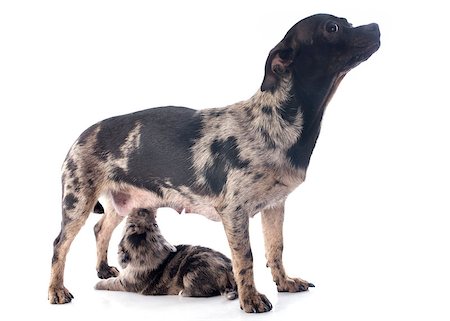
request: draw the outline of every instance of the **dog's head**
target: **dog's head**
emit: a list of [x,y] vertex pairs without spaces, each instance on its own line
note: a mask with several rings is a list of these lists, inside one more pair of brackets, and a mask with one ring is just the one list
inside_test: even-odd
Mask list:
[[377,24],[372,24],[354,27],[345,19],[326,14],[318,14],[306,18],[300,21],[291,28],[281,42],[270,51],[265,67],[265,75],[261,87],[261,91],[274,91],[278,86],[282,78],[292,75],[295,79],[314,78],[344,74],[362,62],[368,59],[380,47],[380,32]]

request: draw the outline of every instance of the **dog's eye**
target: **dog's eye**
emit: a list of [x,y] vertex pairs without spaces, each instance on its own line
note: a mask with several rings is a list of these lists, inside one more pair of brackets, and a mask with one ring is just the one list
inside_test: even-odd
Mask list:
[[326,31],[330,33],[333,33],[338,32],[339,28],[337,24],[333,22],[328,22],[326,26]]
[[153,225],[156,229],[158,226],[158,224],[154,223]]

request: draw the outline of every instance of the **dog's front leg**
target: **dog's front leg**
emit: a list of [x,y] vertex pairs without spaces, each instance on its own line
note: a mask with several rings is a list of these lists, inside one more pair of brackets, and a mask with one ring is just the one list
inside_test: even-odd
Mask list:
[[261,217],[265,243],[265,249],[267,262],[267,266],[271,268],[273,279],[277,286],[277,290],[280,292],[295,292],[306,291],[310,287],[314,287],[313,284],[299,278],[291,278],[286,275],[282,261],[283,243],[283,232],[284,210],[284,202],[282,202],[273,207],[265,209],[261,212]]
[[253,258],[249,238],[249,216],[238,207],[234,212],[222,212],[221,215],[227,237],[231,250],[232,256],[233,270],[238,288],[238,293],[241,307],[245,312],[252,313],[266,312],[272,310],[272,305],[265,295],[259,293],[255,288],[253,272]]

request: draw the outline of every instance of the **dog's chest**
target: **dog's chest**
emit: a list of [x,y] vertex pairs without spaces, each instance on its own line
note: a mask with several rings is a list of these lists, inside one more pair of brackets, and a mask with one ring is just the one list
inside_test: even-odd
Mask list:
[[270,207],[281,201],[285,200],[292,191],[304,181],[305,177],[305,171],[301,170],[296,170],[285,168],[278,168],[265,167],[261,168],[251,175],[249,180],[241,179],[241,183],[238,189],[244,190],[244,194],[240,201],[244,203],[247,202],[250,204],[249,209],[249,214],[254,215],[262,209],[266,207]]

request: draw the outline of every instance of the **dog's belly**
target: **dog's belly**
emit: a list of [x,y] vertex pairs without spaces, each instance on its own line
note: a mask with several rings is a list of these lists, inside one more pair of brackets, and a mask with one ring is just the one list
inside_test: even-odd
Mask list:
[[266,171],[264,177],[259,177],[257,184],[252,180],[253,175],[246,175],[236,171],[228,175],[228,182],[230,186],[244,186],[240,188],[229,188],[229,194],[225,195],[200,195],[186,186],[172,187],[170,183],[162,184],[153,191],[145,188],[141,188],[125,183],[118,183],[108,182],[103,194],[110,209],[114,209],[118,215],[127,216],[133,209],[142,208],[151,208],[170,207],[179,212],[192,213],[198,214],[215,221],[222,221],[217,209],[231,205],[244,211],[251,217],[265,208],[270,208],[285,200],[289,193],[305,179],[305,170],[288,171],[283,175],[279,175],[275,172]]
[[147,190],[138,188],[132,186],[129,186],[118,189],[111,189],[104,193],[104,197],[119,215],[126,216],[135,208],[152,208],[169,207],[174,209],[180,213],[182,212],[202,215],[212,220],[217,221],[221,220],[219,215],[215,208],[212,204],[212,200],[201,198],[190,197],[185,196],[177,190],[169,189],[164,190],[164,197],[162,198],[155,193]]

